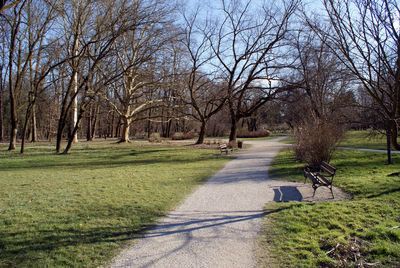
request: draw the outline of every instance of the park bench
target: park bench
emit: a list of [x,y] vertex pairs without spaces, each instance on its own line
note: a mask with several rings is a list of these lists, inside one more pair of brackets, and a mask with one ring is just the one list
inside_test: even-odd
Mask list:
[[221,155],[224,151],[227,155],[228,153],[228,151],[233,151],[233,148],[230,146],[226,144],[220,144],[219,147]]
[[318,187],[324,186],[330,189],[333,198],[334,198],[332,182],[336,172],[336,168],[323,161],[316,170],[316,171],[313,170],[308,166],[303,169],[305,179],[304,184],[308,178],[311,180],[313,189],[314,189],[313,198],[315,195],[315,193]]

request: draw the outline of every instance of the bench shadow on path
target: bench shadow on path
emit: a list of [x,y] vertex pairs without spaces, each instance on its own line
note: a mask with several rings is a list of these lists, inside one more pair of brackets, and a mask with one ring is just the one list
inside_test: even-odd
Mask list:
[[279,186],[281,187],[274,188],[274,197],[273,201],[278,202],[301,201],[303,200],[303,197],[299,190],[294,186]]

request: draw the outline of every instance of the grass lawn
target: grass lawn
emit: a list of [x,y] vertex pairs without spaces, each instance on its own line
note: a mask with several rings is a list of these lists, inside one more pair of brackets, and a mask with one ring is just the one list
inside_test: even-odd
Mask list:
[[[262,266],[267,267],[275,266],[280,267],[356,267],[362,263],[374,264],[378,267],[400,267],[400,176],[387,176],[400,170],[400,155],[393,155],[395,165],[385,165],[386,157],[385,153],[373,153],[353,151],[336,151],[331,164],[338,168],[334,183],[353,195],[353,200],[337,202],[303,203],[296,202],[278,203],[270,202],[265,208],[267,215],[264,219],[264,226],[260,242],[263,252],[260,257]],[[281,152],[275,160],[270,170],[270,175],[276,179],[284,179],[294,181],[304,181],[301,168],[306,164],[296,162],[291,151],[286,150]]]
[[216,150],[194,149],[184,146],[146,145],[142,143],[120,144],[112,144],[108,142],[100,142],[88,143],[75,144],[70,155],[54,155],[54,145],[46,144],[28,146],[24,155],[14,152],[8,152],[6,145],[0,146],[0,267],[96,267],[107,262],[130,239],[137,237],[139,233],[181,202],[185,196],[223,166],[231,158],[215,156]]
[[[337,146],[346,147],[358,148],[375,149],[386,150],[386,136],[379,134],[371,135],[371,131],[355,131],[351,130],[346,133],[342,141]],[[294,137],[289,137],[281,141],[283,143],[292,144],[295,142]]]
[[244,141],[259,140],[269,140],[274,139],[279,137],[280,136],[275,136],[276,135],[272,136],[264,137],[248,138],[237,138],[238,141]]
[[359,148],[376,149],[386,150],[386,136],[381,134],[379,134],[371,135],[371,131],[348,131],[345,136],[343,140],[338,146],[347,147]]
[[288,144],[293,144],[295,142],[295,138],[292,136],[290,136],[281,140],[280,141],[281,143]]

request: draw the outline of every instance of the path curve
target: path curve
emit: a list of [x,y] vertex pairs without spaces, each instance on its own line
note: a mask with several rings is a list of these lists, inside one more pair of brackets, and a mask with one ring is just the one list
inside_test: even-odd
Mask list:
[[302,198],[296,187],[304,184],[277,181],[268,179],[268,167],[281,148],[288,146],[279,142],[280,138],[264,141],[246,141],[251,147],[238,154],[237,158],[227,163],[225,167],[187,198],[182,205],[163,219],[158,225],[147,232],[144,238],[140,239],[114,259],[109,267],[254,267],[256,263],[254,256],[255,239],[261,227],[261,219],[264,215],[263,206],[268,202],[274,200],[297,200]]

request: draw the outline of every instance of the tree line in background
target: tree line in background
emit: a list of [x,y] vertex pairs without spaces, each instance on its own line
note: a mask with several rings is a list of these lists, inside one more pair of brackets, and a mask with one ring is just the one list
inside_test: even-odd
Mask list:
[[[23,153],[26,140],[56,140],[56,152],[68,153],[76,138],[91,140],[95,137],[118,137],[121,142],[129,142],[130,137],[149,137],[153,133],[159,133],[164,137],[170,137],[177,133],[198,133],[198,144],[204,143],[204,137],[229,135],[229,141],[235,142],[239,130],[257,131],[266,126],[273,128],[288,126],[297,136],[297,157],[312,163],[329,158],[331,146],[339,139],[346,126],[372,127],[384,130],[395,148],[400,149],[397,141],[400,100],[400,49],[399,26],[400,10],[395,0],[348,1],[322,0],[320,10],[315,8],[315,14],[298,0],[264,1],[220,1],[208,4],[188,5],[161,0],[100,0],[36,1],[0,1],[0,139],[9,141],[9,150],[15,150],[18,137]],[[62,142],[66,139],[68,144],[62,149]],[[327,153],[313,160],[322,151]]]

